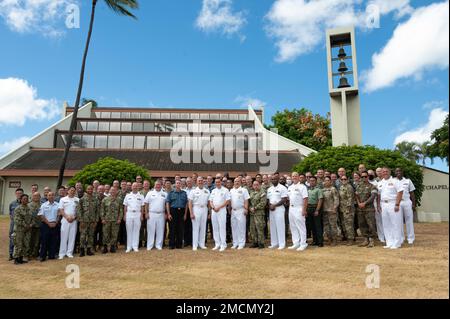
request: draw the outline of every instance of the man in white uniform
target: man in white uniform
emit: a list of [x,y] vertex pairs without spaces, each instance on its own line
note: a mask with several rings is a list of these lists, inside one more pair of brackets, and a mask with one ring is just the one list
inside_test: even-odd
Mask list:
[[248,200],[250,197],[248,192],[246,188],[241,187],[241,179],[235,177],[234,182],[234,187],[230,190],[231,206],[231,223],[233,244],[231,248],[234,249],[242,249],[245,247],[246,237],[246,218],[248,210]]
[[226,240],[226,215],[227,213],[226,208],[230,201],[230,194],[228,189],[222,186],[222,182],[220,177],[215,179],[216,188],[212,191],[209,199],[211,208],[211,218],[213,229],[213,237],[215,242],[215,246],[212,250],[216,250],[220,248],[220,251],[224,251],[227,247]]
[[197,179],[197,187],[188,193],[190,217],[192,221],[192,248],[195,252],[199,247],[202,249],[206,249],[205,243],[206,235],[206,226],[208,214],[208,202],[210,195],[209,190],[204,186],[204,182],[203,177],[199,176]]
[[73,252],[77,230],[76,209],[79,203],[79,198],[75,196],[76,191],[75,187],[71,186],[68,191],[68,196],[60,199],[59,206],[59,213],[62,217],[61,226],[61,235],[60,242],[59,259],[63,259],[65,255],[66,256],[73,259]]
[[285,209],[284,205],[287,200],[288,195],[286,187],[280,184],[279,183],[279,176],[274,174],[271,178],[272,186],[268,189],[267,193],[267,197],[269,202],[270,220],[270,228],[271,246],[269,246],[270,250],[278,247],[279,251],[285,248]]
[[[147,220],[147,250],[151,250],[153,248],[154,244],[158,250],[161,250],[162,248],[164,236],[165,216],[165,203],[167,198],[167,194],[162,190],[162,186],[160,181],[156,181],[155,185],[153,190],[149,191],[146,196],[144,201],[145,205],[145,216]],[[156,237],[156,244],[155,241],[155,235]]]
[[[403,188],[403,197],[400,205],[403,215],[404,221],[406,225],[407,237],[408,244],[412,245],[415,239],[414,226],[413,215],[413,211],[415,208],[415,195],[414,193],[415,187],[411,180],[403,176],[403,172],[401,168],[397,168],[395,171],[396,178]],[[402,225],[402,234],[403,241],[405,238]]]
[[127,248],[126,253],[128,253],[132,250],[138,252],[139,237],[140,231],[141,222],[143,221],[145,206],[144,200],[146,200],[140,192],[139,194],[139,186],[137,182],[132,183],[132,192],[126,195],[123,202],[124,208],[124,219],[126,224],[127,238]]
[[382,214],[382,220],[386,244],[385,248],[395,249],[400,248],[403,240],[402,235],[403,220],[400,205],[403,195],[403,188],[401,184],[391,176],[389,168],[382,168],[383,179],[378,184],[379,195],[378,200],[378,208]]
[[[378,238],[380,242],[385,243],[385,239],[382,221],[382,217],[380,212],[379,214],[378,205],[378,201],[376,198],[374,201],[375,215],[376,225]],[[375,172],[372,170],[368,170],[368,172],[369,182],[376,187],[378,191],[378,182],[376,179]],[[379,194],[377,194],[378,198]]]
[[292,178],[293,184],[289,186],[288,191],[288,196],[290,204],[289,211],[289,223],[291,231],[293,245],[287,248],[290,249],[296,249],[297,251],[301,251],[305,250],[308,245],[307,244],[306,224],[305,223],[307,214],[308,200],[308,191],[305,185],[300,183],[299,178],[299,174],[296,172],[292,172]]

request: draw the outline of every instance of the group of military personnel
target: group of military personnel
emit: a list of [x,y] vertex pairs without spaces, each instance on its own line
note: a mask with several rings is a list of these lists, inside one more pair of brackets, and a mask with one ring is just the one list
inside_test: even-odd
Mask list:
[[31,201],[21,188],[16,190],[16,200],[10,204],[10,259],[16,264],[22,264],[33,258],[41,260],[72,258],[75,250],[80,257],[93,255],[98,248],[104,253],[116,253],[119,244],[126,246],[125,252],[138,251],[140,247],[162,250],[167,236],[169,249],[178,249],[189,246],[194,250],[206,248],[208,232],[212,234],[214,242],[213,250],[224,251],[231,241],[231,249],[244,249],[248,241],[251,248],[264,248],[270,231],[270,249],[285,249],[289,232],[293,243],[287,248],[302,251],[308,247],[307,239],[312,237],[312,246],[323,247],[325,234],[330,246],[338,245],[338,237],[348,245],[353,245],[358,235],[362,237],[361,247],[374,247],[376,237],[385,244],[384,248],[398,249],[405,240],[403,226],[405,222],[408,244],[414,243],[413,211],[415,207],[414,186],[410,180],[404,177],[401,169],[395,169],[395,179],[388,168],[377,168],[375,172],[361,164],[351,177],[347,176],[345,169],[341,168],[335,173],[320,169],[313,175],[310,171],[304,174],[295,172],[289,176],[281,174],[248,176],[244,172],[232,180],[227,173],[204,177],[194,174],[186,179],[176,175],[173,182],[167,178],[157,179],[152,190],[151,183],[138,175],[134,182],[114,181],[112,185],[103,185],[96,181],[84,188],[81,183],[68,187],[61,187],[56,194],[46,187],[41,197],[36,184],[31,186]]

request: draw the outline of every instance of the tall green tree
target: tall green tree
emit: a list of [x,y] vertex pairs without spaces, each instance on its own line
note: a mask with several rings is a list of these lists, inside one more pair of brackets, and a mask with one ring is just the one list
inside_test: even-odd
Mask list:
[[278,130],[278,134],[318,151],[332,145],[330,122],[330,116],[329,112],[325,117],[318,114],[314,114],[310,111],[304,108],[299,109],[279,111],[272,117],[273,125],[267,127],[268,129],[275,128]]
[[[94,24],[96,5],[98,4],[99,0],[92,0],[92,4],[90,21],[86,44],[82,60],[81,70],[76,98],[69,131],[59,172],[58,181],[58,189],[61,185],[63,180],[65,168],[70,149],[72,143],[73,133],[76,127],[77,116],[79,108],[83,85],[86,62]],[[111,10],[120,15],[131,17],[136,19],[135,15],[131,11],[139,8],[138,0],[100,0],[104,2]]]
[[402,156],[414,162],[422,163],[422,165],[426,165],[426,160],[428,157],[431,161],[431,164],[433,164],[433,158],[429,156],[430,141],[428,141],[418,144],[420,143],[404,141],[396,144],[395,150],[402,154]]
[[429,152],[429,156],[433,158],[434,157],[438,157],[442,159],[446,159],[447,165],[448,167],[449,163],[449,115],[447,115],[444,121],[443,126],[436,130],[432,132],[431,137],[432,141],[433,141],[428,150]]

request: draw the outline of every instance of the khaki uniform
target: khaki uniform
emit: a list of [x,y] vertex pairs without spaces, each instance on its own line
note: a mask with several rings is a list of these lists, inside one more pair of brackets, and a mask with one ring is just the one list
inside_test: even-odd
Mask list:
[[14,248],[13,257],[18,258],[26,256],[29,250],[30,241],[31,237],[32,217],[32,212],[28,206],[19,205],[14,211],[14,229],[13,233],[14,243]]
[[80,199],[77,209],[77,218],[80,224],[79,226],[80,234],[80,248],[94,248],[94,234],[98,219],[99,219],[98,204],[98,198],[95,196],[90,196],[86,194]]
[[100,213],[102,221],[106,221],[103,225],[103,244],[110,247],[116,245],[117,239],[120,223],[123,218],[123,201],[118,195],[116,198],[108,197],[103,199],[101,205]]
[[38,257],[39,255],[40,234],[41,220],[38,214],[41,206],[40,202],[32,202],[28,204],[32,214],[32,223],[33,225],[31,230],[30,239],[30,244],[28,252],[28,256],[33,257]]

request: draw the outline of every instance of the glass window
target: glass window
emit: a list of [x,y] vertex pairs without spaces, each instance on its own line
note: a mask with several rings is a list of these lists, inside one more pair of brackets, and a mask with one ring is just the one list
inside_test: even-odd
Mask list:
[[166,123],[165,126],[165,131],[167,132],[171,132],[175,130],[176,126],[176,124],[174,123]]
[[220,132],[221,126],[220,124],[212,123],[211,122],[210,127],[211,131],[214,132]]
[[111,118],[117,118],[115,119],[120,118],[120,113],[118,112],[111,112]]
[[111,113],[109,112],[101,112],[101,118],[111,118]]
[[122,136],[121,139],[121,149],[126,149],[133,148],[133,136]]
[[173,119],[179,119],[180,118],[180,114],[178,113],[171,113],[170,118]]
[[210,115],[210,119],[212,120],[216,120],[220,119],[220,114],[216,113],[211,113]]
[[85,148],[94,148],[94,136],[90,135],[84,135],[82,138],[82,147]]
[[166,112],[167,113],[161,113],[161,117],[159,118],[164,119],[170,119],[170,113]]
[[165,128],[165,124],[160,123],[156,123],[155,126],[155,131],[160,132],[164,132]]
[[133,123],[132,127],[132,131],[135,132],[139,132],[143,131],[143,124],[145,124],[141,122],[139,123],[138,121],[137,123]]
[[97,131],[98,129],[98,122],[87,122],[87,130],[92,131]]
[[198,132],[196,133],[200,132],[199,125],[199,123],[189,123],[188,126],[188,131],[191,132]]
[[240,124],[233,124],[232,127],[232,132],[242,132],[242,125]]
[[72,148],[78,148],[82,147],[82,136],[80,135],[73,135],[72,140]]
[[189,119],[189,113],[185,112],[184,113],[180,113],[180,119]]
[[79,123],[79,129],[83,130],[87,130],[87,122],[83,122],[85,121],[81,122],[77,122]]
[[141,113],[137,112],[132,112],[131,114],[131,118],[136,119],[140,119],[141,117]]
[[225,113],[226,114],[220,114],[220,119],[224,120],[228,120],[229,116],[228,118],[229,114]]
[[107,122],[99,122],[98,129],[100,131],[109,131],[109,124],[111,123]]
[[199,119],[199,114],[197,113],[191,113],[190,116],[191,119]]
[[253,124],[242,124],[242,129],[246,132],[254,132]]
[[109,136],[108,139],[108,148],[113,149],[119,149],[120,147],[120,136]]
[[231,129],[232,125],[230,124],[221,124],[221,131],[224,132],[231,132]]
[[95,148],[107,148],[107,136],[98,135],[96,136],[95,137]]
[[93,117],[92,115],[92,117],[96,118],[100,118],[101,117],[101,113],[103,112],[92,112]]
[[150,113],[146,112],[142,113],[141,114],[141,119],[149,119],[150,117]]
[[135,136],[134,139],[134,148],[137,149],[144,149],[145,147],[145,136]]
[[144,131],[149,132],[153,132],[155,129],[155,124],[153,123],[144,123]]
[[147,139],[147,149],[159,149],[159,137],[157,136],[148,136]]
[[177,123],[177,131],[182,132],[187,131],[188,127],[188,123]]
[[248,118],[248,114],[239,114],[239,120],[247,120]]
[[171,139],[170,141],[170,136],[161,136],[160,139],[160,148],[163,149],[170,149],[172,146]]
[[121,114],[121,118],[129,119],[131,116],[130,112],[122,112]]
[[120,127],[121,123],[119,122],[111,122],[110,125],[110,131],[120,131]]
[[128,122],[122,122],[121,125],[121,131],[123,131],[130,132],[132,129],[132,123]]
[[209,114],[207,113],[201,113],[200,115],[200,119],[209,119]]
[[229,114],[229,119],[232,120],[238,120],[238,114]]
[[160,119],[161,117],[160,113],[151,113],[151,114],[150,118],[155,119]]

